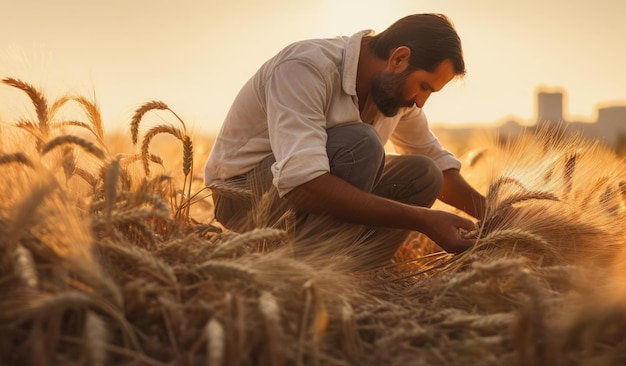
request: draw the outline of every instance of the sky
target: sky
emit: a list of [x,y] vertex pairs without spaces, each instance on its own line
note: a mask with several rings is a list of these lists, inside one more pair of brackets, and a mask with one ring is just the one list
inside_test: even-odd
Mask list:
[[[462,40],[468,74],[463,79],[453,81],[440,92],[431,96],[424,109],[432,125],[460,126],[470,123],[496,123],[508,120],[531,121],[535,116],[535,93],[539,90],[566,91],[565,118],[594,121],[597,107],[626,104],[626,1],[604,0],[528,0],[521,2],[494,0],[357,0],[106,0],[64,0],[46,1],[24,0],[0,0],[3,17],[0,27],[0,76],[19,78],[41,89],[52,99],[68,92],[96,98],[108,130],[127,130],[134,109],[151,100],[160,100],[168,104],[196,132],[217,132],[232,101],[241,87],[265,61],[290,43],[303,39],[350,35],[364,29],[381,31],[401,17],[414,13],[438,12],[446,14],[453,22]],[[0,115],[5,122],[12,116],[29,112],[28,100],[17,90],[0,84]]]

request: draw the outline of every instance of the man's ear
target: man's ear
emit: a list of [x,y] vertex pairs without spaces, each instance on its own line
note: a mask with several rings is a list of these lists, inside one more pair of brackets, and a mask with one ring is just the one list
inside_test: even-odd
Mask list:
[[389,57],[387,66],[390,71],[395,72],[402,72],[406,70],[409,65],[409,62],[411,54],[411,49],[406,46],[401,46],[394,49]]

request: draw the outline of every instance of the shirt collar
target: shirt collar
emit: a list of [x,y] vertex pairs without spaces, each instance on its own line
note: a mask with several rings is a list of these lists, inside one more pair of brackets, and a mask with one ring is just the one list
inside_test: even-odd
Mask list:
[[350,37],[344,50],[344,55],[342,67],[342,87],[345,93],[349,95],[356,95],[356,82],[361,43],[362,37],[374,35],[374,30],[365,30],[354,34]]

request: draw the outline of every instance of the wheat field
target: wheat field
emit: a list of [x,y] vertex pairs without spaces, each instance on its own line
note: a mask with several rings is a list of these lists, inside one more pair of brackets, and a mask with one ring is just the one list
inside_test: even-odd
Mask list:
[[[204,187],[200,173],[211,144],[206,138],[192,136],[182,119],[162,101],[150,101],[138,107],[128,124],[131,136],[106,136],[97,103],[71,94],[49,101],[43,91],[20,79],[4,78],[2,86],[29,97],[25,115],[17,120],[2,120],[0,135],[0,328],[0,365],[553,365],[622,365],[626,363],[626,297],[623,293],[625,266],[626,169],[622,160],[601,144],[551,129],[469,147],[462,153],[464,176],[488,198],[488,215],[473,235],[475,246],[460,255],[447,254],[420,234],[411,235],[386,266],[364,269],[348,250],[340,254],[294,257],[293,216],[274,217],[263,198],[250,218],[252,230],[239,233],[227,231],[212,219],[211,190]],[[326,240],[347,243],[355,237],[348,229]],[[233,190],[227,193],[245,196],[247,192]]]

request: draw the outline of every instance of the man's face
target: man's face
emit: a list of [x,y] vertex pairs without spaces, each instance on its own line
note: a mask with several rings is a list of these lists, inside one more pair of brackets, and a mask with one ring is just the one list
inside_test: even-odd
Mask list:
[[432,92],[436,92],[442,89],[455,75],[452,63],[448,60],[443,60],[432,73],[424,70],[412,70],[406,69],[400,72],[396,72],[386,71],[375,76],[373,80],[370,95],[381,112],[388,117],[394,117],[402,107],[410,107],[415,105],[421,109]]

